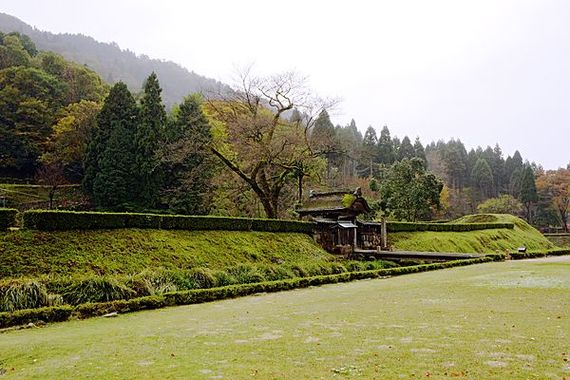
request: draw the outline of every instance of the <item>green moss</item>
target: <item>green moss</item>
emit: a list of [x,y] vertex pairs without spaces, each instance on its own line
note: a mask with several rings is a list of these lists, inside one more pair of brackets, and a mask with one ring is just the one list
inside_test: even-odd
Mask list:
[[356,199],[356,196],[352,194],[345,194],[342,199],[342,206],[348,208],[353,204]]

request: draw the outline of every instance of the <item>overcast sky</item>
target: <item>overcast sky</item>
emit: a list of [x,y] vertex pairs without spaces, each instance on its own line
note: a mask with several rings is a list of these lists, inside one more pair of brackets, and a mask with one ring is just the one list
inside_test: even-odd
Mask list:
[[371,124],[378,131],[387,124],[393,136],[419,137],[424,144],[440,139],[460,138],[468,148],[499,143],[506,157],[518,149],[524,157],[541,164],[549,170],[570,163],[570,0],[462,0],[324,1],[295,0],[281,1],[209,0],[205,1],[143,0],[2,0],[0,11],[16,16],[36,28],[58,33],[81,33],[105,42],[117,42],[121,48],[152,57],[174,61],[197,73],[224,81],[229,80],[236,67],[253,63],[259,73],[269,73],[296,70],[308,76],[315,91],[324,96],[341,97],[343,101],[333,117],[333,123],[346,124],[353,118],[362,132]]

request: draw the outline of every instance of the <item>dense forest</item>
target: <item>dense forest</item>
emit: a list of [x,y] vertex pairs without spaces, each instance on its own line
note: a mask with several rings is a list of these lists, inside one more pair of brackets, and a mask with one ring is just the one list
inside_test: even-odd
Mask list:
[[207,78],[188,70],[173,62],[154,59],[144,55],[139,56],[128,50],[122,50],[116,43],[105,43],[99,42],[90,37],[79,34],[55,34],[35,29],[17,18],[0,12],[0,31],[6,33],[17,32],[28,36],[40,50],[55,52],[66,59],[86,66],[97,72],[106,83],[113,84],[119,81],[126,83],[130,90],[138,92],[142,83],[150,72],[155,72],[161,79],[161,84],[163,88],[163,99],[167,108],[181,101],[187,94],[197,92],[211,92],[216,93],[228,90],[227,86],[213,79]]
[[163,99],[162,79],[158,72],[149,71],[134,93],[123,81],[110,85],[88,67],[72,62],[53,52],[39,51],[28,36],[13,32],[0,35],[0,177],[29,179],[55,187],[63,183],[80,183],[89,200],[79,207],[113,210],[155,211],[172,213],[280,217],[296,217],[295,208],[306,199],[310,190],[354,189],[359,186],[369,199],[376,214],[409,221],[454,218],[475,211],[518,214],[538,226],[566,225],[569,205],[570,167],[548,171],[524,159],[518,151],[505,157],[499,145],[468,150],[460,140],[438,141],[423,146],[419,138],[397,137],[385,126],[378,132],[370,125],[362,136],[354,119],[346,126],[334,125],[327,111],[335,102],[311,96],[302,79],[293,72],[258,78],[247,71],[240,82],[242,86],[211,98],[189,93],[180,103],[168,108]]

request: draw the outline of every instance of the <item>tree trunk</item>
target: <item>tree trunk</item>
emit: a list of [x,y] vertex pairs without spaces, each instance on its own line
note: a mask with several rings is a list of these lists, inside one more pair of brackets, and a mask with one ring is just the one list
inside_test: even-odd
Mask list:
[[302,202],[302,192],[303,176],[301,173],[298,177],[298,203],[301,204]]
[[53,201],[55,193],[56,188],[54,187],[52,187],[49,192],[48,194],[49,200],[49,204],[48,208],[51,210],[53,207]]
[[270,199],[264,194],[259,194],[258,192],[258,196],[266,214],[267,219],[274,219],[278,216],[276,216],[276,211],[273,206]]

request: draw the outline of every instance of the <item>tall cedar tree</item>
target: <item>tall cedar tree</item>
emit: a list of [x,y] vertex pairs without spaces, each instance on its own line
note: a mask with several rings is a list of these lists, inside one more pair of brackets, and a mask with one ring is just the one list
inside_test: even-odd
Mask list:
[[166,118],[166,113],[161,96],[162,89],[161,89],[156,75],[154,72],[146,79],[143,89],[144,91],[140,103],[140,122],[137,127],[135,135],[136,155],[135,159],[140,191],[140,197],[139,201],[144,208],[153,208],[159,203],[161,182],[160,173],[157,169],[158,165],[158,160],[156,153],[163,136]]
[[169,129],[168,138],[169,142],[162,151],[161,168],[170,175],[165,177],[162,192],[162,200],[169,209],[177,213],[188,214],[208,214],[210,210],[209,196],[212,192],[212,178],[214,174],[214,159],[209,148],[212,138],[209,124],[200,107],[201,99],[197,94],[185,98],[182,104],[175,110],[172,124]]
[[136,199],[137,193],[136,178],[133,174],[134,168],[135,147],[133,143],[134,131],[134,126],[121,122],[114,122],[109,139],[99,161],[99,172],[96,174],[93,185],[93,198],[97,206],[108,209],[121,210],[130,209],[133,199]]
[[410,159],[414,157],[415,157],[415,151],[413,146],[408,136],[406,136],[402,139],[398,152],[398,160]]
[[534,203],[538,201],[537,189],[535,181],[535,176],[531,166],[530,165],[526,165],[523,171],[521,182],[520,196],[520,200],[524,207],[526,220],[530,223],[531,221],[531,208]]
[[378,140],[378,159],[380,164],[390,165],[394,162],[395,158],[394,153],[394,149],[392,141],[388,127],[385,125],[380,132],[380,136]]
[[418,136],[416,138],[413,148],[414,146],[414,156],[421,159],[426,164],[427,164],[426,153],[425,155],[425,150]]
[[375,174],[374,165],[377,161],[377,146],[378,140],[377,135],[375,129],[371,126],[369,126],[366,131],[362,143],[362,152],[361,156],[362,158],[361,168],[359,168],[359,174],[364,177],[371,177]]
[[331,121],[328,113],[326,110],[322,110],[319,115],[314,124],[311,135],[311,144],[314,150],[327,159],[327,178],[330,178],[330,175],[334,159],[336,158],[338,151],[336,140],[335,128]]
[[471,180],[474,186],[478,191],[479,197],[479,201],[481,201],[490,197],[491,197],[493,190],[493,173],[491,168],[486,159],[482,158],[479,158],[476,163],[472,171],[471,176]]
[[[120,82],[112,87],[97,118],[97,127],[93,131],[88,147],[85,160],[85,175],[83,179],[83,186],[86,193],[92,196],[98,206],[103,206],[99,202],[107,181],[122,181],[127,179],[121,178],[113,178],[110,175],[112,160],[122,160],[126,161],[116,164],[121,168],[131,168],[124,174],[130,178],[127,182],[134,184],[127,191],[131,202],[137,198],[135,191],[136,187],[133,178],[134,164],[134,136],[138,121],[138,110],[135,100],[124,83]],[[111,136],[115,145],[123,141],[126,145],[118,149],[114,146],[109,147]],[[125,200],[125,194],[121,194],[113,197],[113,199]],[[112,205],[104,201],[105,207],[113,207],[120,204],[115,202]],[[97,190],[95,190],[95,183],[97,179]],[[101,174],[104,168],[106,173]]]

